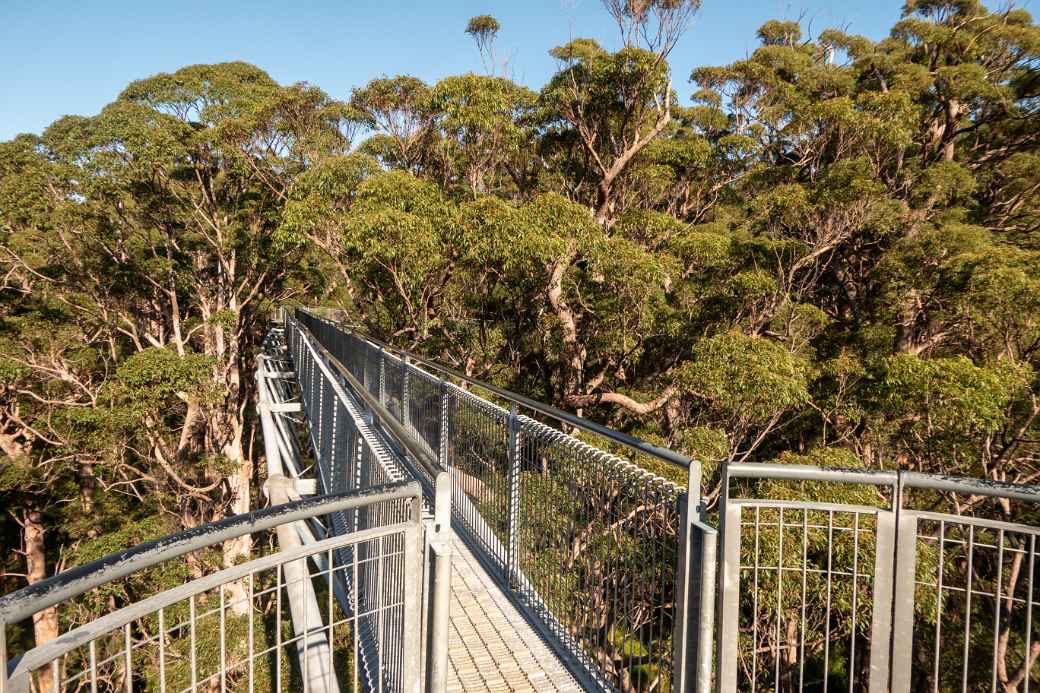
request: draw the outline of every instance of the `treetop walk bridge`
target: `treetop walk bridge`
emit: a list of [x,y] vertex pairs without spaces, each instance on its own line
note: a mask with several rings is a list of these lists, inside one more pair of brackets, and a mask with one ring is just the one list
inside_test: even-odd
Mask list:
[[[0,691],[347,691],[608,690],[635,691],[1040,691],[1036,582],[1039,487],[905,472],[747,463],[724,466],[711,502],[701,496],[701,466],[672,452],[481,382],[349,330],[310,311],[296,310],[268,334],[257,368],[258,403],[267,463],[265,489],[270,507],[126,549],[0,598]],[[255,542],[250,561],[197,576],[156,594],[139,594],[143,580],[173,573],[178,560],[249,534]],[[55,606],[67,631],[47,644],[26,643],[24,623]],[[647,470],[676,466],[681,485]]]

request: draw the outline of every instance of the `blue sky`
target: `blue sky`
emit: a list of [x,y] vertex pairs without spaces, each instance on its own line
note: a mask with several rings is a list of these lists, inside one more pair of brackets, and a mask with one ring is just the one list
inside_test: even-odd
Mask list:
[[[482,70],[478,53],[463,28],[470,16],[490,13],[501,22],[498,53],[509,58],[512,78],[537,89],[556,67],[547,50],[576,36],[591,36],[610,48],[617,45],[617,31],[598,0],[441,0],[437,2],[381,0],[279,0],[181,0],[173,3],[154,0],[0,0],[0,141],[22,132],[39,132],[62,114],[95,114],[130,81],[190,64],[242,60],[258,65],[283,84],[306,80],[337,98],[346,98],[352,88],[380,75],[412,74],[432,83],[445,75]],[[671,56],[675,85],[684,97],[692,90],[686,79],[694,66],[725,63],[744,56],[756,47],[755,31],[766,19],[803,19],[815,33],[834,25],[874,38],[883,37],[899,15],[901,0],[706,0],[703,8]]]

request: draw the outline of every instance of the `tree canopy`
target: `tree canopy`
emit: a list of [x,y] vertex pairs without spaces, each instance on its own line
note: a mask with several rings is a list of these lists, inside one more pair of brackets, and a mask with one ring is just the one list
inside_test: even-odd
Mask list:
[[[253,362],[269,307],[287,301],[338,307],[375,336],[441,360],[466,372],[681,451],[703,461],[711,495],[722,463],[797,459],[1035,482],[1040,471],[1040,29],[1021,8],[992,11],[976,0],[909,0],[890,34],[878,42],[835,28],[813,35],[795,21],[769,21],[758,30],[759,48],[729,66],[674,66],[668,58],[699,2],[605,2],[623,37],[619,51],[580,37],[551,49],[559,70],[536,92],[495,71],[497,19],[475,16],[466,27],[485,59],[486,74],[451,75],[431,85],[408,75],[378,77],[339,100],[308,84],[282,85],[247,63],[196,65],[134,82],[97,115],[62,117],[43,132],[0,143],[0,497],[17,522],[3,525],[6,545],[26,545],[27,526],[46,536],[46,573],[106,531],[130,527],[184,527],[249,508],[256,491],[257,429],[249,408]],[[241,543],[224,549],[227,564],[250,551]],[[34,573],[6,555],[9,574]]]

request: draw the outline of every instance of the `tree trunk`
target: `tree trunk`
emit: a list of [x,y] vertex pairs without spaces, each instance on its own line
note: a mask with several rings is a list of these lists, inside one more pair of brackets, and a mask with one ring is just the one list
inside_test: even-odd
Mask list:
[[[79,479],[81,502],[81,507],[85,517],[94,519],[95,496],[97,481],[94,472],[94,465],[90,462],[85,462],[80,465],[79,474]],[[87,531],[87,536],[92,539],[98,537],[100,533],[97,524],[92,522]]]
[[[228,488],[230,496],[230,509],[232,514],[242,514],[250,511],[250,481],[253,471],[252,461],[243,454],[242,445],[243,424],[239,416],[229,416],[224,424],[230,432],[230,441],[224,448],[223,453],[228,460],[234,464],[234,470],[227,478]],[[251,555],[252,539],[249,534],[224,542],[223,549],[223,566],[229,567],[249,559]],[[240,616],[247,614],[249,609],[247,588],[244,581],[227,584],[228,601],[230,612]]]
[[[41,513],[34,508],[27,511],[23,517],[22,523],[28,584],[34,584],[47,578],[45,543],[45,531]],[[35,645],[38,647],[58,637],[59,633],[57,610],[54,606],[34,614],[33,618]],[[52,670],[48,667],[40,671],[39,678],[40,691],[49,691],[54,689],[55,683],[52,679]]]

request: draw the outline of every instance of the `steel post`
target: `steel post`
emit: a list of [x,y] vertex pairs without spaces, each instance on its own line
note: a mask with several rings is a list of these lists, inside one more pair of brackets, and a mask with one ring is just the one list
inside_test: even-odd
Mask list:
[[678,537],[679,550],[676,571],[675,619],[673,629],[673,690],[677,693],[693,692],[708,693],[711,685],[713,649],[714,645],[715,575],[717,568],[717,531],[700,521],[700,501],[699,497],[700,465],[693,461],[689,468],[687,488],[691,490],[679,497],[679,516],[681,520]]
[[416,523],[406,528],[403,545],[404,552],[403,591],[403,640],[401,650],[403,679],[402,690],[406,693],[419,693],[422,685],[421,618],[422,596],[422,568],[421,563],[423,552],[419,530],[420,508],[411,509]]
[[[892,605],[896,533],[896,513],[892,511],[878,511],[876,518],[873,594],[873,603],[871,627],[869,671],[869,682],[868,686],[870,693],[887,693],[889,689],[890,650],[892,631]],[[907,642],[900,647],[910,647]]]
[[737,689],[737,657],[739,642],[739,613],[741,505],[729,501],[729,477],[730,465],[725,465],[722,474],[722,495],[720,501],[720,537],[722,552],[719,558],[719,583],[717,591],[717,606],[718,628],[716,658],[718,665],[716,688],[719,693],[731,693]]
[[[896,535],[896,554],[894,574],[894,597],[893,595],[890,677],[890,692],[895,693],[908,693],[911,689],[911,680],[913,657],[913,640],[915,605],[918,518],[914,514],[907,512],[900,512],[897,520]],[[942,618],[942,614],[937,614],[936,618]]]
[[715,640],[715,613],[718,534],[717,530],[702,522],[695,522],[694,527],[700,564],[698,572],[699,583],[696,587],[698,592],[698,611],[696,621],[698,630],[696,648],[695,690],[699,693],[709,693],[712,685],[712,668]]
[[507,550],[506,563],[508,580],[511,587],[515,589],[519,586],[519,519],[520,493],[520,454],[519,443],[520,429],[517,404],[513,403],[507,421],[507,453],[509,466],[507,479],[508,499],[507,532]]

